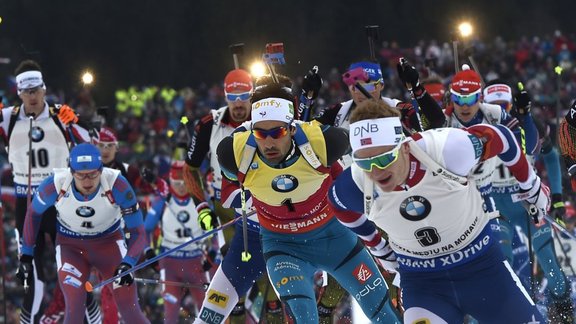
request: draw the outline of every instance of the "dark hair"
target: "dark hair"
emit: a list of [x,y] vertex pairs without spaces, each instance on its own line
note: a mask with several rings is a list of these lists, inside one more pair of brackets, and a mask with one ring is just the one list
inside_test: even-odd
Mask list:
[[285,99],[291,101],[294,105],[295,99],[292,93],[291,88],[287,87],[282,83],[274,83],[272,82],[256,86],[251,98],[251,103],[253,103],[263,99],[273,97]]
[[[255,82],[255,87],[266,85],[274,83],[274,82],[271,75],[269,74],[258,77]],[[276,76],[280,84],[286,87],[291,89],[293,85],[293,84],[292,80],[288,77],[284,75],[280,74],[276,74]]]
[[24,72],[31,71],[40,71],[41,73],[41,68],[39,64],[36,61],[32,60],[23,60],[18,66],[15,70],[15,75],[18,75]]
[[399,110],[390,106],[381,100],[368,99],[361,102],[352,112],[350,116],[350,124],[361,120],[370,119],[374,119],[390,117],[400,117],[400,113]]

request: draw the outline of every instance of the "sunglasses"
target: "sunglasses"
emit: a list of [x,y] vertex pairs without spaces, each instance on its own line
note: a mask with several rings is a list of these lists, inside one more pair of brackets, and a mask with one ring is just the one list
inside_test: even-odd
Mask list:
[[170,184],[177,187],[183,186],[185,185],[185,181],[183,180],[170,179]]
[[368,172],[372,171],[373,167],[377,167],[377,168],[382,170],[387,168],[397,161],[399,155],[399,151],[400,145],[398,147],[392,150],[373,157],[365,158],[353,158],[355,164],[361,169]]
[[269,136],[273,139],[278,139],[283,137],[287,135],[289,130],[287,126],[281,126],[279,127],[273,128],[268,130],[258,129],[256,128],[252,129],[252,133],[253,133],[255,138],[260,140],[264,140],[265,139]]
[[113,142],[99,142],[97,145],[98,148],[103,149],[110,149],[116,147],[117,143]]
[[473,105],[479,101],[480,97],[480,93],[476,93],[476,94],[466,96],[462,96],[454,94],[451,94],[451,100],[456,104],[460,106],[464,106],[465,105],[469,106]]
[[87,173],[80,173],[74,172],[73,174],[74,178],[78,179],[79,180],[91,179],[92,180],[97,178],[100,174],[100,170],[98,170],[93,172]]
[[226,93],[225,95],[227,100],[230,101],[245,101],[249,100],[251,96],[251,92],[246,92],[244,93]]
[[[366,91],[371,92],[375,91],[377,86],[382,83],[379,81],[375,81],[377,82],[364,83],[360,83],[360,84]],[[354,89],[356,89],[355,86]]]
[[40,86],[38,87],[36,87],[27,89],[23,89],[19,90],[21,94],[28,95],[34,95],[38,93],[43,88]]

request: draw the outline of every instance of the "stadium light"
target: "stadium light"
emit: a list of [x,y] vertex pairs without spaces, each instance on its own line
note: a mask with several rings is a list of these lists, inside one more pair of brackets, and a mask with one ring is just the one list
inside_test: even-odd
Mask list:
[[266,67],[262,61],[256,61],[250,65],[250,72],[253,78],[257,78],[262,76],[266,74]]
[[86,71],[82,73],[81,79],[82,83],[86,86],[92,85],[94,81],[94,76],[90,71]]
[[473,33],[473,26],[468,22],[463,22],[458,25],[458,30],[460,34],[463,38],[466,38],[472,35]]

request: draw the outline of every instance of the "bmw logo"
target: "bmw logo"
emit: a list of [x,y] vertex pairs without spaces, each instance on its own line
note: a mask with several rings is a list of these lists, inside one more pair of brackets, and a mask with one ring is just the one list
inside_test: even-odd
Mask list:
[[418,221],[423,219],[427,217],[431,210],[431,205],[429,201],[425,198],[421,196],[412,196],[405,199],[401,204],[399,209],[402,216],[406,219],[410,221]]
[[189,213],[186,211],[180,211],[176,216],[177,220],[182,223],[185,223],[189,221],[190,217]]
[[275,177],[272,181],[272,187],[275,191],[280,192],[288,192],[292,191],[298,187],[298,181],[295,176],[289,175],[282,175]]
[[40,127],[34,126],[32,129],[31,133],[31,137],[33,142],[41,142],[44,137],[44,132]]
[[81,217],[87,218],[95,215],[95,211],[92,207],[86,206],[82,206],[76,209],[76,214]]

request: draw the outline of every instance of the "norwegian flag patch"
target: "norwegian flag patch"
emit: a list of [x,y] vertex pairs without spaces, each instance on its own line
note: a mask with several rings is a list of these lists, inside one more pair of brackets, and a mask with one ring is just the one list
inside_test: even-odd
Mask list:
[[370,138],[362,138],[364,139],[360,139],[360,144],[363,145],[368,145],[372,144],[372,139]]

